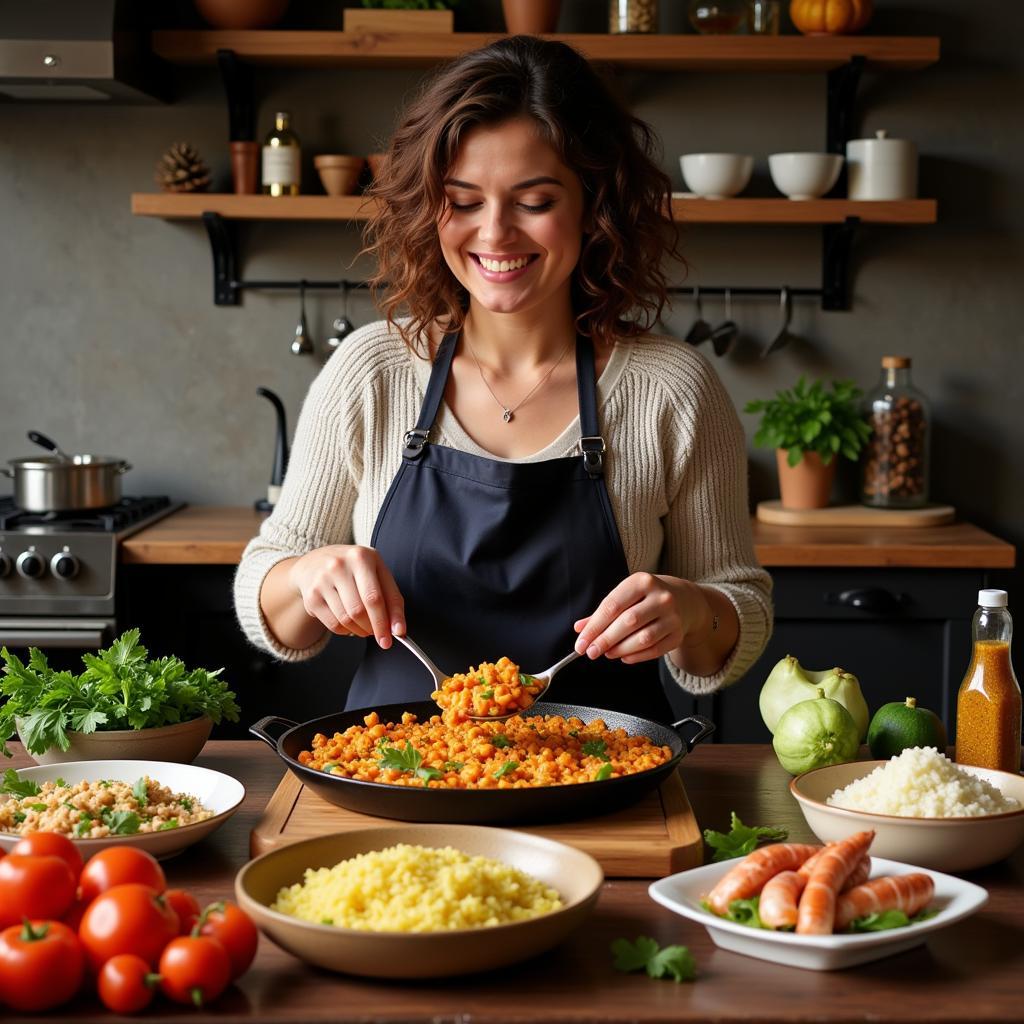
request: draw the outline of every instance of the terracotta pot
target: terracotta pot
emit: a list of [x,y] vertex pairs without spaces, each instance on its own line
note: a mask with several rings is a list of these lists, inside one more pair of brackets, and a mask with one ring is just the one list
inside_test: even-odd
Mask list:
[[260,150],[259,144],[253,141],[231,141],[230,146],[232,177],[234,194],[256,194],[259,190]]
[[364,157],[346,155],[324,154],[314,157],[314,163],[324,188],[328,195],[335,196],[352,194],[356,192],[358,180],[365,162]]
[[527,34],[532,35],[553,33],[556,29],[560,12],[561,0],[502,0],[502,5],[506,27],[509,34]]
[[201,17],[211,26],[221,29],[259,29],[271,27],[282,18],[288,6],[288,0],[194,0],[195,6]]
[[776,454],[782,506],[788,509],[804,509],[823,508],[828,506],[836,469],[837,457],[833,457],[827,466],[823,464],[820,456],[813,452],[805,452],[796,467],[788,465],[786,449],[777,449]]

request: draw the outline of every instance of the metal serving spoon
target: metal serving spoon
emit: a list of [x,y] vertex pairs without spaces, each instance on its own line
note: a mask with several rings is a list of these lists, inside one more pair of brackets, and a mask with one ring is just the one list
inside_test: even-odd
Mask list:
[[[435,680],[435,689],[440,689],[443,681],[451,675],[443,672],[416,643],[407,636],[393,635],[395,640],[404,645],[424,666]],[[555,675],[562,669],[580,656],[577,652],[573,652],[542,672],[536,673],[523,673],[544,684],[533,700],[539,700],[549,689]],[[521,714],[521,708],[504,715],[467,716],[471,721],[503,721]]]

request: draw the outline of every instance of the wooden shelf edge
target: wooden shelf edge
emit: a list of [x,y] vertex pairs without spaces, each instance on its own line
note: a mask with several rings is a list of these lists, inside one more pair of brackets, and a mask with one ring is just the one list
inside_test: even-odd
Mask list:
[[[936,223],[938,203],[933,199],[890,201],[856,201],[840,199],[793,201],[786,199],[762,198],[715,200],[675,198],[672,202],[674,216],[683,223],[746,224],[814,224],[841,223],[848,217],[857,216],[866,224],[918,225]],[[225,219],[355,221],[367,220],[372,203],[361,196],[301,196],[274,198],[266,196],[205,193],[170,194],[166,193],[133,193],[131,198],[132,215],[177,219],[198,219],[207,211],[219,213]]]
[[[939,60],[940,38],[932,36],[745,36],[564,34],[545,37],[572,44],[593,61],[654,70],[686,70],[823,71],[845,64],[854,56],[864,56],[870,65],[917,71]],[[152,47],[157,56],[171,63],[190,65],[215,64],[217,49],[229,49],[252,63],[292,65],[423,67],[452,58],[502,37],[500,33],[348,33],[332,31],[273,31],[162,30],[152,33]]]

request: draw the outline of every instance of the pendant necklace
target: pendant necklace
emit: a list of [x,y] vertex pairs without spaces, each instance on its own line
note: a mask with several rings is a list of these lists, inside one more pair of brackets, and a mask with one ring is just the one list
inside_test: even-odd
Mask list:
[[502,418],[505,423],[510,423],[514,417],[515,412],[546,383],[560,363],[572,345],[572,340],[567,344],[551,367],[520,401],[511,407],[506,406],[497,396],[487,381],[480,363],[470,343],[466,337],[466,345],[477,367],[480,377],[488,391],[502,410]]

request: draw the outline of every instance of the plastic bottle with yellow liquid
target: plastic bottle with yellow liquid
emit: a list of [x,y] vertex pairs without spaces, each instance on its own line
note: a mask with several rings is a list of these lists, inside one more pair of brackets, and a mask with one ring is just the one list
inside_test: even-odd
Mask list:
[[1013,670],[1010,654],[1012,635],[1012,620],[1007,608],[1007,591],[984,588],[978,595],[979,606],[972,621],[973,656],[958,692],[955,760],[962,764],[1019,773],[1021,769],[1021,721],[1022,703],[1021,690]]

